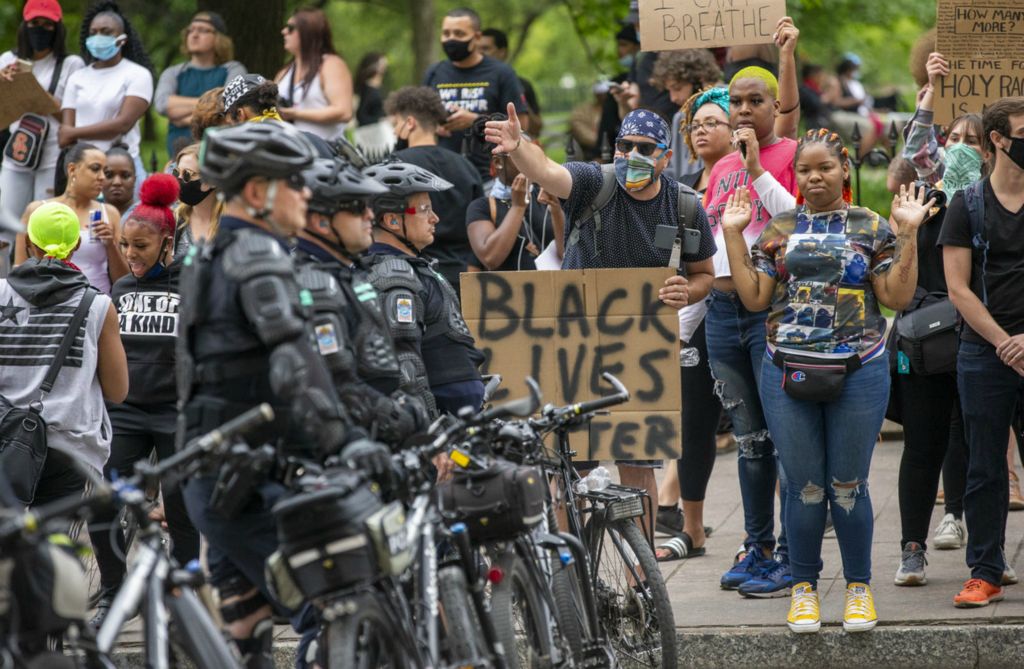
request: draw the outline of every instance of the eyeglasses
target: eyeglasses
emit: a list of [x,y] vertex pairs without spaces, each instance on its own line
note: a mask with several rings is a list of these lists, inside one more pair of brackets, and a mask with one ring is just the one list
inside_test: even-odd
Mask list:
[[711,118],[701,122],[694,122],[683,127],[684,131],[689,134],[693,134],[698,130],[702,129],[708,133],[712,132],[717,128],[721,126],[728,126],[726,122]]
[[404,212],[405,213],[410,215],[414,215],[420,213],[428,215],[433,213],[432,203],[427,203],[416,207],[407,207]]
[[357,215],[363,215],[369,208],[369,202],[365,199],[355,199],[357,200],[344,201],[337,203],[337,211]]
[[180,170],[177,168],[173,168],[171,174],[175,177],[186,183],[188,183],[200,179],[200,173],[185,169]]
[[625,154],[631,153],[635,149],[643,156],[652,156],[656,149],[668,149],[667,145],[662,143],[646,142],[636,142],[628,140],[620,139],[615,141],[616,150]]
[[297,30],[297,25],[293,23],[287,23],[284,28],[288,33],[292,33]]
[[297,191],[302,191],[306,186],[305,178],[299,173],[293,173],[282,179],[290,189]]

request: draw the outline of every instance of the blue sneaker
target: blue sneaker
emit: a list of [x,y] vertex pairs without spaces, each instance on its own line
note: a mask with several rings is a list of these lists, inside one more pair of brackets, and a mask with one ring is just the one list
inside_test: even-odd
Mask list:
[[788,562],[780,562],[773,559],[770,564],[758,574],[744,582],[738,587],[738,591],[741,596],[751,598],[766,598],[785,597],[789,596],[793,581]]
[[773,559],[764,557],[764,552],[759,544],[752,544],[748,549],[746,555],[721,577],[720,583],[721,589],[735,590],[742,584],[759,574],[762,570],[776,563]]

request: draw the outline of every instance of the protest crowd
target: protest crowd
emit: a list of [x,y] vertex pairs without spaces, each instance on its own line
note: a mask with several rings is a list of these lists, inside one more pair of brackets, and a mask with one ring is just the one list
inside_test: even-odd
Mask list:
[[[102,641],[134,615],[120,603],[154,586],[136,577],[132,548],[151,524],[163,533],[172,576],[188,573],[217,592],[210,623],[224,629],[240,667],[273,667],[274,623],[290,623],[301,637],[297,666],[435,666],[511,650],[508,666],[534,666],[515,654],[581,652],[600,641],[658,666],[677,666],[658,624],[673,628],[657,564],[709,557],[704,506],[717,457],[735,451],[746,538],[723,561],[720,588],[746,598],[791,598],[786,623],[795,634],[819,631],[823,536],[834,531],[842,557],[846,632],[870,631],[884,615],[872,598],[874,515],[867,480],[885,419],[902,424],[904,443],[898,481],[901,559],[881,569],[898,586],[925,586],[928,550],[964,550],[964,584],[949,606],[974,609],[1011,597],[1018,578],[1006,557],[1006,513],[1024,508],[1014,463],[1024,452],[1024,236],[1024,97],[996,98],[951,119],[940,113],[940,87],[952,65],[927,34],[911,67],[920,89],[896,144],[858,75],[862,59],[850,52],[833,68],[796,59],[801,30],[786,16],[771,27],[769,44],[641,52],[637,3],[614,35],[622,73],[602,82],[568,120],[578,160],[554,162],[538,140],[545,124],[536,88],[508,63],[508,36],[467,7],[445,13],[436,34],[444,53],[418,84],[384,91],[387,52],[368,52],[354,69],[336,49],[324,11],[301,7],[281,27],[287,62],[276,72],[254,73],[235,60],[230,26],[214,11],[199,11],[181,31],[183,60],[157,73],[131,18],[111,0],[90,6],[71,54],[59,0],[26,0],[14,44],[0,55],[0,86],[29,86],[56,102],[50,113],[25,112],[8,127],[0,171],[0,563],[19,604],[0,609],[2,654],[25,664],[76,621],[33,626],[26,611],[47,602],[59,560],[25,558],[53,542],[26,539],[46,510],[66,506],[52,526],[86,525],[97,575],[80,629]],[[595,316],[488,322],[487,287],[528,285],[527,304],[550,302],[538,270],[560,270],[567,285],[595,270],[657,277],[649,300],[668,315],[670,355],[583,367],[582,392],[570,397],[564,368],[557,393],[541,378],[541,391],[570,405],[565,413],[503,404],[557,337]],[[609,394],[602,370],[623,378],[648,365],[671,389],[670,452],[656,460],[632,438],[626,451],[579,457],[563,471],[526,447],[567,426],[578,428],[605,406],[571,404]],[[582,575],[570,590],[578,603],[616,602],[619,628],[556,611],[563,565],[583,575],[595,542],[632,539],[636,564],[590,564],[594,584],[616,572],[626,597],[611,599]],[[890,151],[888,217],[854,203],[853,163],[875,146]],[[507,604],[543,612],[537,638],[503,637],[502,582],[525,588]],[[150,108],[167,119],[166,164],[148,174],[140,152],[140,121]],[[549,333],[501,354],[485,332],[507,325]],[[610,490],[643,502],[623,520],[600,494],[603,463],[618,474]],[[373,549],[372,519],[387,511],[399,519],[389,532],[431,527]],[[439,577],[440,598],[425,602],[420,580]],[[525,523],[513,536],[485,535],[489,526]],[[135,492],[150,502],[128,533]],[[366,619],[347,636],[340,622],[358,613]],[[628,630],[636,609],[644,610],[644,629]],[[103,490],[106,501],[66,507]],[[259,423],[251,412],[265,403],[272,409]],[[247,433],[228,436],[245,414]]]

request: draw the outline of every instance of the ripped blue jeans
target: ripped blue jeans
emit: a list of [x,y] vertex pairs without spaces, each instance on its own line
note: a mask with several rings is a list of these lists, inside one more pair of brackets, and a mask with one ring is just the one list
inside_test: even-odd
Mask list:
[[873,516],[868,484],[870,462],[888,403],[890,380],[887,356],[881,355],[847,376],[841,396],[835,402],[821,403],[792,399],[782,388],[782,371],[765,355],[762,364],[760,391],[766,417],[789,482],[785,524],[789,532],[790,569],[795,582],[807,581],[816,584],[822,568],[821,549],[826,519],[826,509],[830,508],[843,563],[843,573],[847,582],[870,583]]
[[[713,290],[709,298],[705,326],[710,369],[715,381],[715,390],[731,420],[738,445],[738,472],[744,515],[745,547],[755,543],[770,550],[775,547],[774,518],[774,504],[777,479],[785,489],[783,470],[779,466],[762,408],[758,390],[761,362],[765,354],[767,311],[753,312],[746,310],[736,294]],[[783,524],[779,534],[778,553],[787,553],[786,529]],[[783,519],[785,512],[785,493],[779,503]]]

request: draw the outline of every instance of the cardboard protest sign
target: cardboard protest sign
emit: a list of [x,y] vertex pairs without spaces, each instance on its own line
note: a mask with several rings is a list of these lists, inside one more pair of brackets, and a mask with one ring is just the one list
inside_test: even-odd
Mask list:
[[483,372],[501,374],[505,379],[493,401],[526,395],[525,376],[532,376],[541,386],[545,401],[560,405],[593,399],[611,392],[601,378],[603,370],[616,375],[631,392],[630,402],[611,408],[611,415],[595,417],[587,433],[574,435],[573,444],[579,459],[668,459],[680,456],[680,411],[678,314],[658,300],[658,290],[673,270],[666,268],[643,269],[499,272],[470,273],[461,275],[462,313],[487,359]]
[[639,28],[642,51],[673,50],[691,48],[705,48],[770,43],[778,21],[786,15],[786,0],[639,0]]
[[947,124],[963,113],[981,113],[986,105],[1004,97],[1024,96],[1024,0],[938,0],[936,48],[950,62],[950,74],[941,79],[935,91],[935,123]]
[[[57,103],[39,84],[32,73],[30,71],[16,73],[11,82],[0,79],[0,127],[6,127],[21,117],[24,113],[34,113],[45,116],[55,113],[59,110]],[[55,128],[50,130],[55,133]]]

